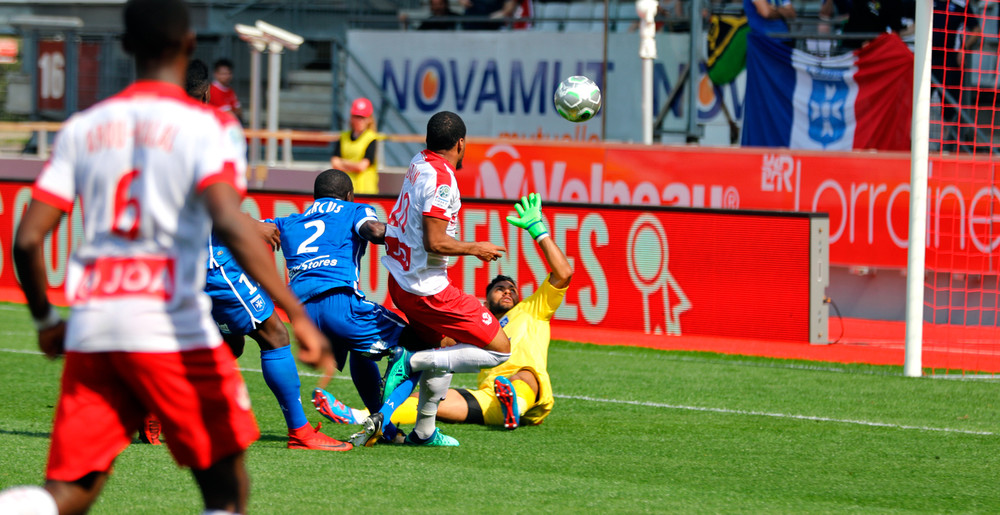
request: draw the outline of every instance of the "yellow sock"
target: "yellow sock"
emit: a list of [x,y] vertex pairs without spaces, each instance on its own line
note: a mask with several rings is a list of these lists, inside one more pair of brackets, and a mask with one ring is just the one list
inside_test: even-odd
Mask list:
[[391,418],[391,422],[396,425],[405,424],[415,424],[417,415],[417,408],[418,398],[414,396],[410,396],[395,410]]
[[512,383],[518,399],[518,407],[519,415],[523,415],[526,411],[535,405],[536,394],[527,383],[521,380],[514,380]]

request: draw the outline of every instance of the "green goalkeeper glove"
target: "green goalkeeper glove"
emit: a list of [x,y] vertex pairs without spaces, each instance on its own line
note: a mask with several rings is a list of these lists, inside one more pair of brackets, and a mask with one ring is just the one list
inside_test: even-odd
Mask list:
[[542,219],[541,206],[541,197],[535,193],[531,193],[526,197],[521,197],[520,202],[514,204],[518,217],[510,216],[506,218],[509,223],[517,227],[527,230],[532,238],[537,242],[550,235]]

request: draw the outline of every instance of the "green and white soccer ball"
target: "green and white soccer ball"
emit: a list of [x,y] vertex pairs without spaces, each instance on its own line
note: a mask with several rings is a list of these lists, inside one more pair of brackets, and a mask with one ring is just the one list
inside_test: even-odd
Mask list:
[[602,104],[601,90],[595,82],[584,76],[571,76],[560,83],[554,94],[554,105],[557,112],[564,118],[572,122],[582,122],[592,119],[599,111]]

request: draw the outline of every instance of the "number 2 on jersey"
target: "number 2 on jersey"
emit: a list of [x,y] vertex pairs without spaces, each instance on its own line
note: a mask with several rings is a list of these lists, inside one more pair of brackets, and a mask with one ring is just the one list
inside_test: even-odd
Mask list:
[[319,250],[319,246],[310,246],[310,243],[312,243],[320,237],[325,231],[325,223],[320,220],[315,220],[304,224],[305,228],[314,228],[314,233],[300,244],[297,249],[296,254],[315,252]]

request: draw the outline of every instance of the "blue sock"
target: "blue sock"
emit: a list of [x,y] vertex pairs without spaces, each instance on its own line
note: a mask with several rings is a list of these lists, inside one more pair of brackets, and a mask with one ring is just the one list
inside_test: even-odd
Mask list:
[[285,418],[286,424],[289,429],[297,429],[309,423],[303,410],[300,395],[301,386],[296,365],[291,351],[291,347],[287,345],[276,349],[261,351],[261,363],[264,380],[275,396]]
[[383,414],[385,422],[383,426],[383,438],[391,442],[395,437],[398,432],[398,428],[394,424],[389,421],[396,408],[411,394],[420,378],[421,374],[417,373],[416,375],[409,378],[398,386],[392,393],[389,398],[379,411]]
[[397,407],[402,404],[413,391],[422,374],[418,373],[400,384],[391,394],[379,411],[383,414],[385,420],[389,420]]

